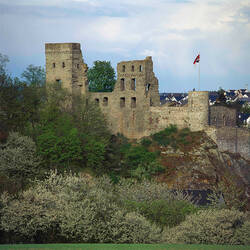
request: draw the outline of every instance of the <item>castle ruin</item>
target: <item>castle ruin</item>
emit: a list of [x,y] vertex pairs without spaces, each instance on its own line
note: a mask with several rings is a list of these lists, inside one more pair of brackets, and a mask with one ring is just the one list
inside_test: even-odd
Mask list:
[[[80,93],[93,100],[101,109],[107,119],[110,130],[114,134],[120,133],[131,139],[138,139],[155,133],[165,128],[171,124],[175,124],[180,128],[188,127],[193,131],[205,130],[218,144],[218,131],[214,125],[218,123],[216,116],[223,117],[223,121],[219,121],[221,125],[228,126],[224,121],[229,121],[228,128],[235,123],[234,112],[227,112],[227,109],[211,109],[209,106],[209,91],[190,91],[188,95],[188,105],[181,107],[169,107],[165,105],[160,105],[160,100],[158,86],[158,80],[153,71],[153,62],[150,55],[143,60],[123,61],[117,64],[117,80],[113,92],[88,92],[87,68],[88,68],[83,59],[81,49],[79,43],[49,43],[45,45],[46,59],[46,82],[59,82],[72,93]],[[250,134],[248,130],[247,138],[247,142],[244,138],[244,144],[248,147],[242,146],[245,155],[250,159]],[[233,138],[228,138],[229,143],[225,142],[223,145],[224,149],[232,142]],[[240,144],[238,138],[234,138]],[[235,151],[230,146],[231,151]]]

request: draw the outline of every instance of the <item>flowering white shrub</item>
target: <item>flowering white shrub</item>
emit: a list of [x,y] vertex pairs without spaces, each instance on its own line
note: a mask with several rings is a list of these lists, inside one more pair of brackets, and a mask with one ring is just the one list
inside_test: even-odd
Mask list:
[[[163,237],[163,240],[169,243],[177,243],[200,244],[246,244],[247,242],[246,238],[250,231],[250,226],[249,222],[245,224],[246,218],[243,212],[240,212],[236,210],[223,209],[217,210],[210,209],[208,210],[201,210],[194,214],[187,216],[186,220],[179,225],[166,231]],[[248,243],[249,245],[249,238]]]
[[6,144],[0,144],[0,172],[9,177],[10,178],[20,179],[25,180],[23,179],[34,177],[38,172],[38,166],[40,163],[40,161],[36,154],[36,146],[32,139],[26,136],[23,136],[13,131],[8,137]]
[[145,218],[136,213],[128,213],[120,208],[115,202],[113,196],[112,187],[109,182],[105,177],[100,180],[92,181],[84,177],[79,177],[75,175],[69,174],[67,176],[59,175],[55,172],[51,172],[49,176],[45,180],[35,181],[35,186],[21,193],[18,199],[10,196],[6,193],[3,194],[0,201],[2,207],[0,211],[1,215],[0,228],[6,232],[17,235],[29,242],[60,242],[61,240],[68,242],[83,242],[144,243],[159,242],[161,235],[160,230],[156,226],[152,226]]

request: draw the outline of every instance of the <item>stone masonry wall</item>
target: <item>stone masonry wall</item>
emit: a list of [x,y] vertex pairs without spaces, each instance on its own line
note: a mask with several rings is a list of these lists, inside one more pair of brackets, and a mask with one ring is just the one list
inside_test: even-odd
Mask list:
[[150,107],[155,107],[160,105],[160,102],[158,88],[158,81],[153,72],[153,63],[151,57],[146,57],[145,60],[140,60],[121,62],[117,64],[117,81],[113,92],[109,93],[97,93],[89,92],[89,97],[98,104],[108,119],[108,123],[113,134],[121,133],[128,138],[140,138],[146,135],[147,129],[145,120],[149,111]]
[[235,127],[236,125],[236,121],[237,113],[236,109],[229,108],[224,106],[211,106],[210,109],[210,114],[209,116],[210,120],[209,124],[213,126],[221,127],[222,126],[226,126]]
[[186,107],[151,107],[148,116],[147,120],[145,121],[147,125],[147,130],[145,134],[145,136],[147,135],[148,136],[157,132],[164,129],[171,124],[175,124],[180,128],[189,127],[189,117],[188,108]]
[[228,127],[221,127],[209,126],[205,131],[217,144],[219,149],[222,151],[228,151],[234,153],[239,153],[244,157],[249,160],[250,160],[250,130],[246,128]]

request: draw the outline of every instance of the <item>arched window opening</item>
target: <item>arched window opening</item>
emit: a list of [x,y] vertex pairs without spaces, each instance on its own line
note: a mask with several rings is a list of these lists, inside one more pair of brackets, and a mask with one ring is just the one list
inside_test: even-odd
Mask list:
[[103,100],[103,106],[108,106],[108,97],[104,97]]
[[123,91],[125,90],[125,80],[123,77],[120,82],[120,90]]
[[150,86],[150,84],[146,84],[146,91],[147,93],[150,89],[151,84]]
[[131,90],[136,90],[136,80],[137,79],[133,78],[131,80]]
[[95,100],[95,104],[99,105],[99,99],[97,97]]

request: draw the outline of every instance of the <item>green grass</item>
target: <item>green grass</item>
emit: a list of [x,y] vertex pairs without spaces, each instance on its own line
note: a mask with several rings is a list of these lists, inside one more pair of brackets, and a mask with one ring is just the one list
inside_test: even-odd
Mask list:
[[103,250],[111,250],[115,249],[132,250],[136,250],[145,249],[152,250],[156,249],[161,250],[213,250],[249,250],[250,246],[240,246],[234,245],[236,246],[228,245],[192,245],[170,244],[20,244],[18,245],[0,245],[0,249],[8,250],[13,249],[30,249],[28,250],[35,249],[59,249],[68,250],[73,249],[96,250],[94,249]]

